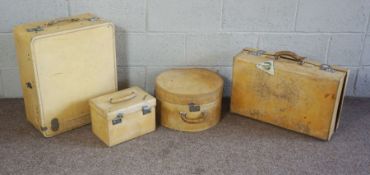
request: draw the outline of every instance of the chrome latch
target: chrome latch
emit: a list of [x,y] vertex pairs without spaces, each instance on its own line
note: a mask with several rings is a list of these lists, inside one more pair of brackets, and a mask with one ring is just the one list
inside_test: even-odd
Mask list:
[[39,32],[45,30],[40,26],[36,26],[38,27],[30,28],[26,29],[27,32]]
[[149,113],[151,113],[151,108],[147,105],[143,106],[142,107],[142,111],[143,115],[145,115]]
[[26,85],[27,88],[32,89],[32,83],[31,82],[27,82]]
[[267,52],[263,50],[258,50],[256,51],[251,51],[250,54],[256,56],[260,56],[265,54]]
[[331,66],[327,64],[321,64],[320,66],[320,70],[321,70],[333,73],[335,72],[335,69]]
[[189,103],[188,105],[189,107],[189,111],[192,112],[196,112],[200,111],[200,105],[197,105],[193,103]]
[[180,116],[183,118],[187,116],[187,112],[179,112]]
[[95,16],[87,19],[87,20],[91,22],[95,22],[99,20],[99,18]]
[[112,121],[112,125],[114,125],[118,124],[122,122],[123,114],[124,113],[121,113],[117,114],[117,115]]

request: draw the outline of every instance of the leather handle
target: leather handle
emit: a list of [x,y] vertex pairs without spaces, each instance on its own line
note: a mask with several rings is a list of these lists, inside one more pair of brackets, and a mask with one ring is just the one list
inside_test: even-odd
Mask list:
[[136,97],[137,96],[136,92],[132,91],[131,93],[125,96],[116,98],[112,98],[108,101],[112,104],[114,104],[130,100]]
[[276,53],[272,56],[274,56],[276,60],[277,59],[281,58],[290,60],[298,62],[299,64],[303,64],[304,62],[305,57],[300,56],[297,54],[291,51],[277,51],[279,52],[274,52]]
[[99,18],[95,16],[88,18],[71,18],[69,17],[56,19],[48,22],[48,23],[41,25],[26,29],[27,32],[40,32],[44,30],[45,28],[50,27],[59,23],[67,22],[71,22],[86,21],[94,22],[98,20]]
[[81,20],[78,18],[58,18],[60,19],[56,19],[51,21],[47,23],[47,26],[51,26],[59,23],[66,22],[76,22]]
[[195,124],[204,122],[206,120],[207,116],[208,116],[206,112],[202,111],[204,112],[200,112],[199,116],[195,118],[189,118],[187,114],[189,113],[185,112],[179,112],[180,115],[182,120],[187,123],[191,124]]

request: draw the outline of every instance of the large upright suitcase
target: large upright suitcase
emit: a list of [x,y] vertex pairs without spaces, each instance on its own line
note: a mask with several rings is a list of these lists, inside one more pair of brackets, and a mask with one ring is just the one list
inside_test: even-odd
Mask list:
[[84,14],[82,15],[49,21],[32,23],[16,26],[13,32],[15,40],[22,88],[26,110],[27,120],[33,124],[46,138],[86,124],[90,122],[88,99],[118,90],[117,89],[115,42],[114,25],[110,22],[101,19],[91,14]]
[[329,140],[338,126],[348,74],[348,70],[343,68],[322,64],[307,60],[290,51],[272,52],[267,52],[256,49],[246,49],[234,57],[231,104],[231,111],[235,113],[305,134],[325,140]]

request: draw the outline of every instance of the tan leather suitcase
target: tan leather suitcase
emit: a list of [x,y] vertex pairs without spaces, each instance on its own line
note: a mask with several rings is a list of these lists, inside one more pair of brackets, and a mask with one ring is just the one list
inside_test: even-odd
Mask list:
[[158,101],[158,106],[161,124],[166,127],[181,131],[188,131],[192,132],[205,130],[215,125],[219,122],[221,113],[221,106],[223,86],[223,79],[216,73],[205,69],[193,68],[188,69],[174,69],[163,72],[156,77],[156,88],[155,90]]
[[27,119],[45,136],[49,137],[86,124],[90,122],[88,99],[117,90],[115,43],[115,35],[113,23],[100,19],[92,14],[85,14],[83,15],[61,19],[25,24],[16,26],[13,32],[15,39],[21,82],[26,110]]
[[90,101],[91,112],[92,128],[93,133],[104,142],[107,146],[113,146],[120,143],[137,137],[151,132],[155,130],[155,113],[156,99],[138,87],[132,87],[127,89],[116,92],[95,98]]
[[255,49],[246,49],[234,57],[232,90],[231,103],[231,111],[235,113],[268,123],[301,133],[325,140],[329,140],[338,126],[346,83],[349,73],[347,69],[337,67],[313,62],[306,59],[292,52],[287,51],[275,52],[267,52]]

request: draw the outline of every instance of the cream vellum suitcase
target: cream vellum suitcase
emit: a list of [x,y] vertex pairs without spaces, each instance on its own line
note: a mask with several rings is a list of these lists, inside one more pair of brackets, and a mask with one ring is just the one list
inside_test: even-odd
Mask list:
[[92,127],[92,132],[108,146],[113,146],[120,143],[137,137],[151,132],[155,130],[155,113],[156,99],[138,87],[132,87],[127,89],[116,92],[95,98],[90,100],[91,111]]
[[289,51],[271,52],[255,49],[246,49],[234,57],[233,72],[231,103],[231,111],[238,114],[275,125],[284,128],[315,137],[324,140],[329,140],[339,125],[340,115],[342,107],[346,84],[349,72],[347,69],[307,60],[303,57]]
[[110,22],[101,19],[91,14],[84,14],[82,15],[48,21],[38,22],[19,25],[15,27],[13,32],[15,40],[21,81],[26,111],[27,120],[46,137],[48,137],[88,124],[90,121],[88,99],[104,94],[116,91],[117,87],[115,44],[115,38],[114,25]]
[[206,69],[194,68],[186,68],[182,69],[173,69],[163,72],[157,76],[155,93],[158,100],[158,106],[161,125],[176,130],[193,132],[205,130],[216,125],[219,122],[221,113],[221,107],[223,91],[223,79],[216,73]]

